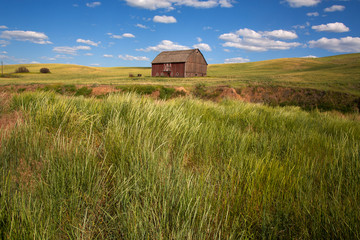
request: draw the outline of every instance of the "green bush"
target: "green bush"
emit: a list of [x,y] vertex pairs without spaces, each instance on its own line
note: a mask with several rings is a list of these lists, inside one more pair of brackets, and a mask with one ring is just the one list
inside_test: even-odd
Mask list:
[[15,71],[15,73],[29,73],[30,72],[25,66],[22,66],[18,67]]
[[78,88],[75,94],[75,96],[88,96],[92,93],[92,89],[91,88],[83,87],[79,89]]
[[207,97],[206,96],[206,88],[204,83],[199,83],[195,85],[194,93],[193,91],[194,96],[201,98]]
[[160,89],[160,93],[159,98],[162,99],[166,100],[167,99],[171,98],[175,92],[175,89],[173,88],[169,88],[162,86]]
[[120,89],[124,92],[133,92],[142,95],[149,95],[156,91],[159,91],[160,93],[159,98],[165,100],[170,98],[174,96],[175,90],[174,88],[164,87],[164,86],[144,85],[134,85],[130,86],[119,86],[115,88]]
[[119,86],[115,88],[120,89],[125,92],[134,92],[141,95],[147,95],[152,93],[157,90],[159,90],[159,87],[151,85],[134,85],[130,86]]
[[51,73],[49,69],[47,68],[41,68],[40,71],[40,73]]

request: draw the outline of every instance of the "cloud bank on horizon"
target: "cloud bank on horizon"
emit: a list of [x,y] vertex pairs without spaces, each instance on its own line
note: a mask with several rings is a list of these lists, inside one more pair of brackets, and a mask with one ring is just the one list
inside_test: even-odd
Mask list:
[[360,7],[360,0],[334,0],[330,1],[318,0],[269,0],[260,5],[251,1],[221,0],[134,0],[81,2],[74,0],[54,1],[48,5],[34,2],[25,4],[22,0],[6,1],[3,7],[10,10],[5,12],[0,20],[0,58],[7,64],[42,62],[72,63],[93,66],[149,66],[152,59],[161,51],[184,50],[194,48],[200,49],[210,63],[240,63],[286,57],[318,57],[336,54],[360,52],[360,25],[357,17]]

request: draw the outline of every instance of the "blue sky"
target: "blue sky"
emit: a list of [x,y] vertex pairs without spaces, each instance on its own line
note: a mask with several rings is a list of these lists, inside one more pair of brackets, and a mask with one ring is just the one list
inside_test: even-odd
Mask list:
[[0,29],[0,59],[6,64],[31,63],[66,63],[93,66],[111,67],[116,66],[151,66],[151,62],[160,51],[199,48],[203,53],[209,64],[237,62],[249,62],[279,58],[296,57],[320,57],[339,54],[360,52],[360,0],[205,0],[98,0],[94,1],[82,0],[5,0],[1,2]]

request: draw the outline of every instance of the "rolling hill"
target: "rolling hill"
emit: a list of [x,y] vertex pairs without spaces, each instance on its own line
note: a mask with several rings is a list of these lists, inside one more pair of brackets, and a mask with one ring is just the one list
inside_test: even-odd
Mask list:
[[[203,83],[207,86],[212,86],[227,85],[233,87],[260,86],[274,86],[304,88],[308,88],[327,91],[335,91],[360,96],[360,54],[350,54],[319,58],[295,58],[279,59],[256,62],[231,64],[213,64],[208,66],[208,77],[202,78],[150,78],[151,68],[113,67],[89,67],[76,65],[56,64],[24,64],[31,72],[27,74],[12,74],[12,78],[0,78],[0,85],[15,84],[25,84],[36,83],[45,84],[49,83],[72,84],[113,84],[117,85],[128,84],[155,84],[179,86],[191,87],[199,83]],[[4,65],[4,73],[12,73],[19,65]],[[46,67],[51,70],[52,74],[39,74],[39,68]],[[141,74],[143,77],[135,78],[129,78],[129,74]]]

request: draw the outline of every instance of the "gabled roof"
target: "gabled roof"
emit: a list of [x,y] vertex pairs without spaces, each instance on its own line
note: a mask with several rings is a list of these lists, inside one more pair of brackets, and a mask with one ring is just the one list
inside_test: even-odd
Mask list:
[[199,49],[190,49],[192,50],[188,50],[170,51],[164,51],[157,55],[155,58],[152,62],[152,64],[157,63],[179,63],[186,62],[189,56],[193,53],[197,51],[198,51],[201,53]]

